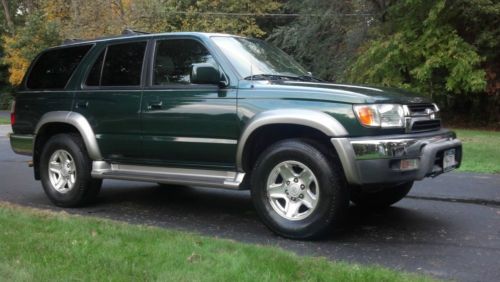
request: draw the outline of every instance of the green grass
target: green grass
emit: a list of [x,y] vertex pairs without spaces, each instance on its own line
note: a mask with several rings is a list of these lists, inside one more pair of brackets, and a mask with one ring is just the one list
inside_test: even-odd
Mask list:
[[458,138],[462,140],[463,144],[463,153],[462,164],[460,170],[463,171],[490,173],[500,173],[500,132],[494,131],[466,130],[467,129],[453,129],[457,134]]
[[377,266],[363,266],[329,261],[324,258],[301,257],[277,248],[245,244],[232,241],[206,237],[178,231],[170,231],[153,227],[131,225],[108,220],[97,219],[21,207],[0,202],[0,277],[6,281],[102,281],[149,281],[153,280],[184,281],[338,281],[431,281],[431,278],[388,270]]
[[10,119],[2,117],[0,117],[0,125],[9,124],[10,124]]

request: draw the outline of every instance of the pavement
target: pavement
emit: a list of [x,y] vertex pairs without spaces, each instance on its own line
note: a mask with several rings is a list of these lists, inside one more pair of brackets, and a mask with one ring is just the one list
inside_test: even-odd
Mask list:
[[10,118],[10,113],[11,112],[7,111],[0,110],[0,117],[9,118]]
[[[249,193],[245,191],[230,191],[197,187],[178,187],[160,188],[156,184],[106,180],[97,202],[89,207],[64,210],[69,213],[99,217],[184,231],[262,245],[272,245],[303,255],[321,256],[336,261],[352,262],[367,265],[381,265],[392,269],[430,275],[437,278],[461,281],[500,281],[500,175],[451,172],[434,178],[416,182],[408,197],[385,211],[366,211],[351,205],[346,223],[332,236],[318,241],[297,241],[285,239],[273,234],[261,223],[252,206]],[[27,166],[28,157],[13,154],[5,137],[11,126],[0,126],[0,200],[27,206],[58,211],[63,210],[52,205],[44,194],[39,182],[33,180],[32,169]]]

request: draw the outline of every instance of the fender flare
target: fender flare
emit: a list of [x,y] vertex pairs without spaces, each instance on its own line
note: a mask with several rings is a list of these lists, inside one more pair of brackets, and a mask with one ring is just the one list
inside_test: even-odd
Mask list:
[[76,112],[70,111],[54,111],[46,113],[42,116],[35,129],[35,139],[33,144],[36,145],[36,138],[40,130],[46,125],[52,123],[63,123],[71,125],[75,127],[79,132],[83,140],[90,158],[95,161],[103,159],[93,130],[86,118],[81,114]]
[[337,137],[346,136],[349,134],[339,121],[330,115],[320,111],[299,109],[279,109],[262,112],[252,117],[247,123],[243,130],[238,143],[236,161],[238,171],[243,172],[243,155],[247,141],[256,130],[263,126],[274,124],[287,124],[300,125],[310,127],[320,131],[330,137]]

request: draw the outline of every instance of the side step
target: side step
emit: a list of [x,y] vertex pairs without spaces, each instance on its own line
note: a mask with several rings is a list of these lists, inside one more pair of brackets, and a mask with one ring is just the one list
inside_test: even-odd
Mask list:
[[240,189],[240,185],[243,181],[245,174],[233,171],[207,170],[181,168],[163,167],[145,166],[121,164],[114,164],[103,161],[93,161],[92,177],[102,179],[111,179],[130,180],[161,183],[168,184],[174,184],[211,187],[238,190]]

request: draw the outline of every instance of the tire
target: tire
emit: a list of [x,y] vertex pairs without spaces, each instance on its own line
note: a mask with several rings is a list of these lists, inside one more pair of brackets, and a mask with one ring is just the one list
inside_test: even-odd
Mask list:
[[[388,207],[396,203],[402,199],[408,194],[412,187],[414,181],[409,181],[411,182],[407,182],[387,187],[383,187],[371,189],[367,191],[363,191],[363,188],[357,191],[353,191],[351,195],[351,201],[358,206],[362,207],[379,209]],[[369,191],[372,190],[373,192]]]
[[[339,224],[347,209],[349,202],[349,192],[342,173],[340,162],[333,156],[329,158],[308,141],[300,139],[290,139],[275,143],[265,150],[259,157],[254,166],[251,176],[251,197],[257,212],[264,223],[268,227],[274,232],[284,237],[295,239],[307,239],[318,238]],[[273,187],[268,191],[268,186]]]
[[99,192],[103,181],[99,179],[93,179],[91,176],[92,162],[88,156],[86,149],[80,136],[76,134],[57,134],[50,138],[43,148],[40,158],[40,173],[42,185],[45,192],[48,197],[55,205],[63,207],[78,207],[89,203],[95,199]]

